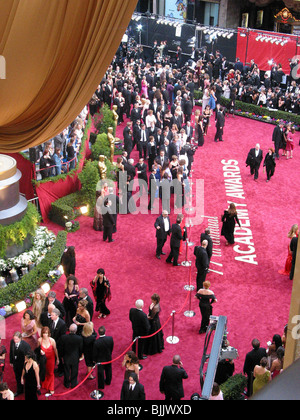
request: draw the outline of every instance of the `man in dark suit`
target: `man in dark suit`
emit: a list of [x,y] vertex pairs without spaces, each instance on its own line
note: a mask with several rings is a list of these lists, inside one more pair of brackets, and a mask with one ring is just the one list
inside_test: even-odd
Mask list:
[[259,173],[259,169],[262,161],[263,159],[263,153],[261,149],[259,144],[256,144],[255,148],[250,149],[246,162],[247,166],[249,165],[250,167],[250,172],[252,176],[254,173],[254,180],[257,181]]
[[22,336],[20,332],[15,332],[12,339],[10,343],[10,364],[13,368],[17,385],[17,391],[14,396],[17,396],[23,393],[24,388],[21,382],[21,378],[25,360],[25,356],[31,349],[29,344],[23,340],[22,341]]
[[[134,340],[138,337],[144,337],[148,335],[150,328],[150,323],[147,316],[143,311],[144,304],[143,300],[140,299],[135,302],[135,308],[131,308],[129,312],[129,318],[131,322],[132,326],[132,339]],[[132,349],[137,355],[140,360],[146,359],[148,357],[143,355],[144,345],[144,339],[138,339],[133,343]],[[138,344],[138,348],[136,348],[136,344]]]
[[60,312],[60,317],[63,319],[65,316],[65,309],[62,303],[56,298],[56,294],[54,291],[50,291],[45,301],[45,305],[44,307],[46,311],[47,309],[49,304],[53,304]]
[[278,126],[277,124],[273,131],[272,140],[274,142],[275,152],[276,158],[279,159],[279,150],[282,145],[283,141],[283,131],[284,123],[282,122],[280,122]]
[[253,372],[256,365],[260,365],[260,362],[262,358],[267,357],[266,349],[260,347],[260,343],[258,339],[253,339],[252,344],[253,350],[248,353],[247,353],[244,364],[243,371],[247,376],[248,378],[247,393],[248,397],[252,395],[253,380]]
[[112,378],[112,364],[107,362],[111,362],[112,358],[112,354],[114,346],[114,339],[110,336],[106,336],[106,330],[104,326],[101,326],[98,331],[100,337],[95,341],[93,349],[93,359],[95,364],[98,364],[97,368],[98,368],[98,390],[104,389],[105,385],[110,385]]
[[209,260],[206,249],[208,245],[208,244],[207,240],[204,240],[201,244],[201,246],[196,246],[194,249],[194,255],[196,256],[196,260],[195,264],[197,269],[197,276],[196,280],[197,286],[197,291],[202,288],[208,272],[209,264]]
[[57,368],[57,373],[61,376],[63,375],[64,371],[63,363],[62,358],[60,353],[59,344],[61,338],[65,335],[67,331],[67,327],[65,323],[65,321],[60,318],[60,312],[57,308],[53,308],[51,314],[51,322],[49,327],[51,336],[55,341],[58,347],[59,364]]
[[170,244],[171,250],[171,251],[167,259],[166,260],[167,263],[172,263],[172,259],[173,261],[173,266],[180,266],[180,264],[178,264],[178,260],[180,248],[180,244],[182,240],[186,240],[182,234],[182,230],[180,226],[182,218],[178,217],[177,216],[176,224],[172,224]]
[[193,139],[193,128],[190,121],[188,121],[185,126],[184,128],[187,136],[187,142],[189,142],[190,144],[192,137]]
[[134,103],[132,111],[131,109],[130,118],[134,126],[136,123],[136,121],[141,119],[141,111],[139,107],[137,101],[136,103]]
[[148,192],[148,185],[147,170],[147,166],[144,162],[144,160],[142,157],[137,164],[136,163],[135,167],[137,171],[139,186],[139,195],[141,196],[143,193],[143,189],[145,189],[145,194],[149,193]]
[[156,230],[156,237],[157,241],[156,256],[157,259],[161,259],[160,255],[166,255],[163,251],[163,247],[167,239],[168,235],[170,235],[170,221],[167,210],[163,210],[162,214],[156,219],[154,226]]
[[173,356],[173,362],[171,366],[165,366],[162,371],[160,379],[159,387],[161,393],[165,394],[165,400],[179,400],[184,397],[183,380],[188,378],[188,375],[184,369],[179,355]]
[[113,230],[115,223],[115,219],[113,216],[111,208],[112,202],[108,199],[107,198],[104,202],[103,219],[103,241],[107,241],[105,240],[108,239],[108,242],[114,242],[114,239],[112,239]]
[[137,138],[137,145],[139,153],[139,158],[141,158],[143,157],[145,161],[147,158],[147,150],[148,136],[145,124],[141,124],[140,138]]
[[218,106],[219,108],[216,113],[216,133],[214,141],[217,142],[219,139],[219,141],[223,141],[223,133],[225,122],[225,117],[223,107],[222,108],[219,104]]
[[121,392],[120,400],[126,401],[133,400],[146,400],[144,386],[138,382],[138,378],[136,374],[137,373],[131,372],[129,376],[128,380],[124,380],[122,387]]
[[210,235],[210,229],[206,227],[205,232],[201,233],[200,239],[200,243],[201,243],[205,240],[207,240],[208,244],[206,249],[209,261],[211,261],[210,260],[212,256],[213,247],[213,243],[212,239]]
[[72,324],[69,329],[69,333],[62,336],[59,342],[60,354],[63,359],[64,365],[64,386],[67,388],[73,388],[77,386],[78,382],[78,376],[79,360],[82,354],[83,348],[83,338],[79,335],[76,334],[77,330],[77,324]]

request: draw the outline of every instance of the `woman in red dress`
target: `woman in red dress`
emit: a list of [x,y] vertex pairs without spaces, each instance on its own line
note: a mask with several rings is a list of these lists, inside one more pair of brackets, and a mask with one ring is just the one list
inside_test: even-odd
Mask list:
[[47,327],[43,327],[41,331],[41,336],[38,341],[40,346],[41,355],[46,357],[45,379],[42,383],[42,387],[48,391],[52,394],[54,394],[54,378],[55,378],[54,374],[56,359],[58,363],[58,354],[55,340],[50,337],[50,329]]
[[[284,270],[279,270],[279,273],[284,275],[288,275],[289,276],[291,270],[292,262],[292,253],[290,249],[290,244],[289,242],[288,249],[288,255],[286,261]],[[299,232],[298,224],[294,224],[290,230],[288,234],[288,238],[291,240],[294,237],[298,237],[298,230]]]

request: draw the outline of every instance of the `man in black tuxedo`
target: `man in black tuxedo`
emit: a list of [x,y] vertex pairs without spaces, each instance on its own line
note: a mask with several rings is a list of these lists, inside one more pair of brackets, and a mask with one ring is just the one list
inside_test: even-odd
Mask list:
[[267,357],[267,353],[265,348],[260,348],[260,343],[258,339],[253,339],[252,344],[253,350],[248,353],[247,353],[244,364],[243,370],[244,374],[246,374],[248,378],[247,393],[248,397],[252,395],[253,380],[253,372],[256,365],[260,365],[260,362],[262,358]]
[[130,156],[133,149],[134,144],[133,143],[133,138],[132,131],[130,130],[124,134],[124,149],[127,153],[127,158],[130,159]]
[[65,314],[65,309],[62,303],[56,298],[56,294],[54,291],[50,291],[45,301],[45,305],[44,307],[47,312],[47,309],[49,304],[53,304],[60,312],[60,316],[63,320],[64,319],[66,312]]
[[[140,299],[135,302],[135,308],[131,308],[129,312],[129,318],[132,324],[132,329],[133,333],[132,336],[132,340],[134,340],[138,337],[144,337],[148,335],[150,328],[150,323],[146,313],[143,312],[144,302]],[[140,360],[146,359],[148,357],[143,355],[144,345],[144,339],[138,339],[133,343],[132,349],[137,355]],[[136,352],[136,343],[138,343],[138,348]]]
[[194,255],[196,256],[196,260],[195,264],[197,269],[197,276],[196,280],[197,286],[197,291],[202,288],[208,272],[209,266],[209,260],[208,255],[206,249],[208,245],[208,244],[207,240],[204,240],[201,244],[201,246],[196,246],[194,249]]
[[188,95],[185,101],[184,100],[184,105],[183,110],[185,117],[185,122],[190,121],[191,121],[191,117],[193,109],[193,104],[191,99]]
[[111,362],[112,358],[112,354],[114,346],[114,339],[110,336],[106,336],[106,330],[104,326],[101,326],[98,331],[99,337],[95,342],[93,348],[93,360],[95,364],[98,364],[97,368],[98,370],[98,389],[104,389],[105,385],[110,385],[112,378],[112,364],[106,362]]
[[128,380],[124,380],[122,387],[121,392],[120,400],[127,401],[134,400],[138,401],[139,400],[146,400],[144,386],[138,382],[138,378],[136,374],[137,373],[131,372],[129,376]]
[[207,253],[209,262],[212,256],[213,248],[213,243],[212,239],[210,235],[210,229],[206,227],[205,232],[201,233],[200,239],[200,243],[201,243],[205,240],[207,240],[208,244],[206,248]]
[[29,344],[23,340],[22,341],[22,336],[20,332],[15,332],[12,339],[10,343],[10,364],[13,368],[17,385],[17,391],[14,396],[17,396],[23,393],[24,389],[23,385],[21,383],[21,378],[25,360],[25,356],[31,349]]
[[51,336],[55,341],[58,347],[59,364],[57,368],[57,373],[61,376],[63,375],[64,371],[63,363],[62,358],[60,353],[59,344],[61,338],[65,335],[67,331],[67,327],[65,321],[60,318],[60,312],[57,308],[53,308],[51,314],[51,322],[49,327]]
[[149,193],[148,192],[148,185],[147,170],[147,166],[144,162],[144,160],[142,157],[140,160],[139,158],[139,163],[136,164],[135,167],[137,170],[138,179],[139,185],[139,195],[142,196],[143,194],[143,189],[145,189],[145,194]]
[[274,142],[275,152],[276,158],[279,159],[279,150],[282,145],[283,141],[283,131],[284,123],[282,122],[280,122],[278,126],[277,124],[273,131],[272,140]]
[[77,386],[78,382],[78,376],[79,360],[82,354],[83,350],[83,339],[81,335],[77,335],[77,324],[72,324],[69,328],[69,333],[62,336],[59,342],[60,354],[63,360],[64,366],[64,386],[67,388],[73,388]]
[[147,151],[148,135],[145,124],[143,123],[141,126],[140,136],[141,137],[137,138],[137,145],[139,153],[139,158],[141,158],[143,157],[145,161],[147,158]]
[[263,153],[261,149],[259,144],[256,144],[255,148],[250,149],[246,162],[247,167],[249,164],[250,168],[250,172],[252,176],[254,173],[254,180],[257,181],[259,173],[259,169],[262,161],[263,159]]
[[154,226],[156,230],[156,237],[157,241],[156,256],[157,259],[161,259],[160,255],[166,255],[163,251],[163,247],[167,239],[168,235],[170,235],[170,221],[167,210],[163,210],[162,214],[156,219]]
[[180,244],[182,240],[185,240],[184,235],[183,237],[181,226],[180,228],[181,221],[182,219],[178,216],[176,220],[176,224],[172,224],[170,244],[171,250],[171,251],[167,259],[166,260],[167,263],[172,263],[172,259],[173,261],[173,266],[180,266],[180,264],[178,264],[178,260],[180,248]]
[[112,239],[113,230],[115,223],[115,219],[112,213],[112,209],[111,208],[112,203],[107,197],[104,202],[103,215],[103,241],[106,241],[108,238],[108,242],[114,242],[114,239]]
[[219,139],[219,141],[223,141],[223,133],[225,122],[225,117],[223,107],[222,107],[218,105],[219,108],[216,113],[216,133],[214,141],[217,142]]
[[130,114],[130,118],[134,126],[136,123],[136,121],[141,119],[141,111],[139,107],[139,105],[137,102],[135,103],[134,104]]
[[159,387],[161,393],[165,394],[165,400],[179,400],[184,397],[183,380],[188,378],[188,375],[184,369],[179,355],[175,355],[173,358],[173,362],[171,366],[165,366],[162,371],[160,379]]
[[93,317],[94,311],[94,306],[93,299],[89,296],[88,291],[88,289],[84,288],[80,288],[79,293],[79,300],[85,300],[88,302],[86,308],[90,315],[90,320],[91,322]]

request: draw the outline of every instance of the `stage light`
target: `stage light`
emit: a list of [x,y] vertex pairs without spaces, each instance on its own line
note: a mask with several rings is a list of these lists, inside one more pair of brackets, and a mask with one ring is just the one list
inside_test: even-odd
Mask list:
[[256,37],[256,41],[259,41],[262,37],[263,36],[259,35]]
[[50,291],[50,287],[49,283],[45,282],[47,283],[42,284],[41,287],[41,288],[44,292],[46,294]]
[[58,268],[58,271],[62,274],[64,274],[64,269],[62,265],[61,264]]
[[80,207],[81,214],[87,214],[88,212],[88,206],[84,206]]
[[275,43],[276,39],[277,38],[273,38],[273,40],[272,38],[270,42],[273,44]]
[[223,38],[226,38],[228,34],[229,33],[224,32],[222,35]]
[[231,39],[234,35],[235,34],[231,33],[226,37],[229,39]]
[[16,308],[19,313],[25,310],[26,309],[26,305],[25,301],[22,301],[16,304]]

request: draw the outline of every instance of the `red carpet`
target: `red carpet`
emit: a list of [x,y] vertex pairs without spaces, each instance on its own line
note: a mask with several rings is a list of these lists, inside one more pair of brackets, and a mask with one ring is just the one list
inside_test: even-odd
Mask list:
[[[294,157],[291,161],[281,157],[272,180],[268,183],[261,167],[258,183],[254,182],[245,163],[249,149],[259,142],[265,153],[271,144],[272,133],[274,126],[245,119],[246,118],[227,118],[223,143],[213,143],[215,131],[213,120],[203,147],[196,152],[193,175],[194,187],[196,179],[204,179],[204,215],[217,218],[220,226],[220,216],[231,201],[244,205],[246,218],[241,220],[248,230],[237,236],[240,251],[252,253],[242,254],[225,245],[225,240],[221,237],[221,244],[215,246],[217,254],[211,260],[223,265],[212,264],[211,268],[224,274],[210,273],[208,278],[218,300],[214,307],[214,315],[228,316],[228,337],[230,345],[238,349],[239,358],[235,363],[236,373],[241,373],[246,353],[251,349],[251,342],[254,337],[260,338],[262,347],[277,333],[282,335],[284,326],[288,321],[292,282],[285,276],[278,274],[278,270],[284,268],[288,243],[287,234],[291,226],[298,222],[299,208],[298,194],[300,181],[297,175],[300,161],[297,135]],[[143,369],[140,373],[140,382],[145,386],[146,398],[150,400],[161,400],[165,398],[159,391],[159,380],[163,366],[170,364],[174,354],[180,354],[189,377],[184,383],[185,399],[189,399],[194,392],[200,392],[199,377],[199,368],[203,350],[204,336],[198,334],[201,319],[198,304],[193,291],[191,302],[196,315],[190,319],[182,313],[189,308],[188,293],[183,289],[189,280],[189,269],[184,267],[173,267],[165,263],[165,256],[159,262],[155,257],[155,231],[153,225],[157,215],[119,215],[118,220],[118,232],[113,236],[116,240],[113,244],[102,243],[102,233],[93,231],[91,219],[83,217],[79,218],[80,230],[68,235],[68,244],[76,247],[77,267],[76,274],[82,287],[87,286],[98,268],[103,267],[112,285],[111,315],[104,320],[94,318],[95,330],[102,324],[106,326],[108,335],[112,335],[115,341],[112,384],[104,390],[104,400],[119,400],[124,373],[121,364],[123,357],[118,358],[131,344],[131,325],[127,314],[138,298],[143,298],[147,312],[151,295],[155,292],[161,296],[161,324],[165,323],[175,310],[175,335],[180,339],[178,344],[166,344],[162,354],[149,357],[142,362]],[[56,393],[51,399],[90,399],[90,392],[96,388],[96,381],[87,381],[78,389],[64,396],[63,378],[56,378]],[[7,338],[4,343],[8,349],[13,332],[20,329],[21,314],[10,317],[6,322]],[[190,240],[198,245],[200,234],[213,219],[204,218],[203,223],[192,228]],[[240,177],[237,193],[244,193],[239,197],[226,196],[225,181],[228,190],[229,180]],[[15,385],[11,368],[7,365],[4,378],[15,392]],[[62,278],[54,289],[62,300],[65,279]],[[195,285],[194,248],[190,246],[189,250],[192,263],[192,284]],[[171,318],[164,328],[164,339],[173,334]],[[85,378],[85,365],[83,360],[80,364],[79,382]],[[235,259],[249,255],[255,264]],[[228,167],[225,176],[223,168],[228,160],[236,168]],[[58,226],[48,225],[56,234]],[[137,151],[133,153],[136,164]],[[169,252],[169,242],[164,251]],[[185,259],[184,253],[180,258],[180,262]],[[194,206],[198,197],[194,196]],[[122,132],[123,125],[117,129]]]

